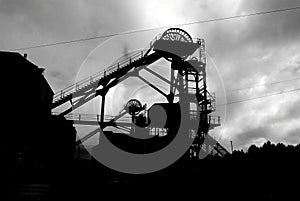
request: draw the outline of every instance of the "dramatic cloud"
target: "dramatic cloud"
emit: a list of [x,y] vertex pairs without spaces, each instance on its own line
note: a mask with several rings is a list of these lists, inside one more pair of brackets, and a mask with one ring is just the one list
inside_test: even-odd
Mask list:
[[[62,41],[67,41],[80,38],[125,31],[135,28],[139,24],[134,22],[134,17],[128,9],[133,6],[131,2],[124,3],[124,1],[100,1],[96,0],[84,1],[79,0],[65,1],[56,0],[50,1],[46,1],[30,0],[26,1],[12,0],[0,0],[0,15],[1,37],[0,46],[1,50],[9,50],[22,47],[25,47]],[[21,52],[27,52],[30,60],[41,66],[46,67],[46,75],[55,91],[73,83],[80,66],[91,50],[95,48],[102,40],[94,40],[83,43],[73,44],[28,50],[24,50]],[[53,72],[61,72],[60,78],[68,78],[61,80],[57,80],[57,76],[53,79]]]
[[[217,100],[217,108],[216,115],[221,115],[223,122],[223,127],[217,128],[211,132],[225,147],[229,148],[229,143],[232,139],[236,148],[245,148],[252,143],[261,144],[267,140],[294,144],[300,142],[299,128],[300,108],[300,97],[298,92],[290,93],[228,105],[225,119],[225,103],[253,98],[299,88],[300,80],[295,79],[300,77],[300,14],[298,10],[286,12],[215,22],[185,26],[181,27],[195,37],[205,38],[208,55],[208,84],[210,89],[216,92]],[[224,0],[190,1],[178,0],[172,1],[162,0],[140,1],[136,0],[122,1],[76,0],[54,1],[26,0],[0,0],[0,33],[2,38],[0,42],[0,50],[6,50],[35,45],[75,39],[152,27],[165,26],[195,21],[299,6],[299,0]],[[30,60],[42,67],[46,68],[46,76],[55,92],[79,79],[103,69],[109,64],[120,56],[142,48],[162,29],[140,34],[126,35],[110,41],[98,40],[93,40],[80,43],[20,51],[27,52]],[[133,93],[133,97],[143,99],[143,102],[153,102],[155,98],[162,102],[161,96],[146,87],[138,90],[141,82],[136,79],[132,79],[123,83],[112,91],[109,97],[112,102],[120,108]],[[167,75],[167,71],[159,67],[152,67],[161,73]],[[269,83],[293,79],[293,81],[269,85]],[[94,48],[99,49],[91,57],[87,57]],[[248,87],[259,86],[242,90],[232,91],[228,90]],[[93,102],[98,112],[99,100]],[[84,61],[89,65],[85,69],[81,65]],[[151,81],[160,84],[158,81],[148,77]],[[115,99],[112,94],[118,94],[119,98]],[[223,87],[227,90],[225,95]],[[101,43],[101,47],[95,48]]]
[[[213,34],[206,39],[210,45],[208,50],[213,53],[213,57],[219,68],[227,89],[232,89],[262,85],[266,86],[226,93],[228,102],[232,102],[293,89],[299,87],[299,80],[283,83],[271,85],[266,85],[265,84],[299,77],[299,52],[300,48],[299,37],[300,36],[299,21],[300,13],[296,11],[264,16],[259,16],[228,22],[215,24],[221,26],[208,31]],[[298,129],[297,123],[298,119],[297,115],[293,114],[289,108],[295,108],[299,107],[299,94],[296,92],[283,95],[234,104],[228,106],[227,120],[224,128],[220,130],[219,134],[226,139],[228,145],[228,139],[233,140],[237,148],[245,148],[245,145],[256,143],[260,144],[262,138],[276,142],[299,143],[300,137],[296,137],[295,133]],[[240,1],[238,13],[249,13],[297,6],[297,1]],[[234,29],[229,29],[230,25],[238,27]],[[293,135],[293,140],[289,140],[289,135]]]

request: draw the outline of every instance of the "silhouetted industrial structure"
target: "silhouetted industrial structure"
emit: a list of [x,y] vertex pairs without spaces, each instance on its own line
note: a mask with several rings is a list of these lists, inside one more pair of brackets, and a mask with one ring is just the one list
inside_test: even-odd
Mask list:
[[[208,130],[220,125],[220,117],[211,116],[210,114],[215,111],[215,100],[214,95],[207,90],[206,71],[205,43],[203,39],[193,39],[188,33],[181,29],[175,28],[170,28],[150,42],[149,46],[142,51],[134,52],[121,58],[107,68],[58,92],[54,96],[52,107],[54,109],[69,102],[69,108],[58,114],[77,124],[98,126],[95,130],[91,132],[77,142],[77,145],[97,134],[103,132],[114,144],[122,147],[122,149],[135,153],[149,153],[160,149],[167,145],[179,131],[179,127],[174,126],[185,124],[185,130],[180,130],[181,134],[194,139],[188,155],[193,158],[198,158],[200,150],[213,154],[224,155],[228,153],[218,142],[208,135]],[[104,115],[105,101],[106,95],[110,89],[126,79],[131,77],[137,77],[166,98],[167,103],[156,103],[148,109],[144,107],[138,100],[130,100],[118,116],[113,117]],[[87,114],[76,114],[71,112],[98,96],[102,97],[100,114],[89,115]],[[171,74],[170,78],[165,78],[150,68],[148,66],[161,59],[166,59],[170,64],[170,68]],[[149,72],[169,85],[169,94],[164,93],[158,86],[156,86],[139,74],[143,70]],[[129,136],[137,134],[141,136],[141,133],[157,136],[147,140],[138,140]],[[159,107],[166,113],[166,123],[162,126],[160,121],[155,122],[161,114]],[[123,131],[118,135],[111,135],[112,131],[108,129],[112,127]],[[132,118],[124,118],[129,114]],[[158,133],[165,132],[164,136]]]
[[[210,116],[215,109],[215,96],[207,90],[206,72],[205,44],[203,39],[192,39],[183,29],[171,28],[155,38],[144,51],[135,52],[120,59],[104,70],[54,94],[43,74],[44,69],[38,67],[27,60],[27,56],[11,52],[0,52],[0,58],[3,75],[1,79],[3,114],[0,150],[4,155],[4,161],[8,168],[9,181],[0,180],[9,184],[7,200],[40,200],[77,199],[80,195],[84,200],[105,194],[113,195],[106,191],[108,184],[126,184],[132,197],[133,189],[130,184],[136,184],[148,192],[154,189],[156,197],[158,191],[167,192],[168,197],[178,186],[180,191],[198,197],[207,193],[209,197],[222,196],[226,194],[232,195],[241,193],[247,196],[259,195],[269,198],[281,192],[284,186],[288,187],[297,180],[299,165],[296,158],[299,156],[300,146],[286,146],[282,144],[274,145],[268,142],[260,148],[251,145],[246,154],[242,151],[233,151],[233,145],[231,141],[231,154],[208,134],[210,129],[220,126],[220,117]],[[75,146],[82,146],[82,143],[97,134],[104,135],[116,146],[125,151],[137,154],[145,154],[158,151],[172,142],[177,135],[183,135],[194,140],[192,144],[182,158],[167,168],[156,172],[142,175],[129,175],[112,170],[92,160],[73,161]],[[106,93],[119,83],[131,77],[137,77],[165,97],[168,102],[152,104],[149,108],[136,99],[129,99],[117,116],[104,115]],[[98,96],[102,97],[100,114],[77,114],[71,112]],[[160,59],[169,60],[171,73],[169,80],[148,67]],[[140,75],[140,70],[145,70],[168,84],[170,89],[168,94]],[[95,126],[96,129],[77,141],[74,124]],[[70,108],[61,112],[52,112],[69,103]],[[204,160],[196,160],[202,153],[209,154]],[[96,147],[101,146],[101,137]],[[166,191],[169,186],[172,191]]]
[[5,118],[2,120],[3,124],[1,147],[4,151],[9,166],[18,164],[30,166],[45,165],[51,165],[72,159],[74,143],[76,136],[76,131],[73,126],[63,117],[53,116],[51,112],[53,96],[54,94],[43,74],[44,69],[40,68],[33,64],[24,57],[18,53],[8,52],[0,52],[1,67],[3,74],[1,81],[1,90],[6,97],[1,100],[4,106],[2,113]]
[[[1,62],[4,77],[1,81],[2,90],[7,98],[3,98],[4,112],[5,117],[4,124],[7,129],[7,133],[1,142],[10,162],[7,164],[26,163],[34,166],[38,164],[49,165],[58,162],[64,164],[73,157],[74,147],[98,133],[103,133],[116,146],[126,151],[134,153],[149,153],[157,151],[165,147],[179,134],[194,139],[192,145],[186,154],[190,158],[198,158],[200,150],[222,156],[228,153],[225,149],[208,134],[208,130],[220,125],[220,118],[209,115],[215,110],[215,102],[214,95],[208,92],[206,82],[206,67],[205,44],[203,39],[194,39],[182,29],[172,28],[155,38],[143,51],[135,52],[121,58],[104,70],[93,75],[73,85],[54,94],[43,75],[44,69],[38,67],[27,60],[27,55],[22,56],[18,53],[8,52],[0,52]],[[131,77],[136,77],[143,81],[166,98],[167,103],[156,103],[148,108],[138,100],[134,99],[128,101],[118,115],[113,117],[104,114],[106,93],[119,83]],[[102,97],[100,114],[73,114],[71,112],[98,96]],[[161,59],[166,59],[170,64],[170,78],[165,78],[153,70],[148,66]],[[145,70],[163,81],[169,85],[169,94],[165,93],[157,86],[140,75],[140,70]],[[76,131],[72,124],[78,124],[96,126],[95,130],[76,142]],[[55,109],[65,104],[70,101],[70,107],[66,110],[59,113],[51,112]],[[136,135],[152,136],[146,139],[139,139],[130,137]],[[17,82],[11,80],[12,75]]]
[[[34,174],[37,179],[42,167],[42,175],[47,178],[47,182],[55,182],[58,187],[54,191],[57,195],[66,190],[64,181],[80,178],[85,183],[84,177],[76,173],[77,168],[89,169],[85,171],[86,175],[103,170],[99,176],[102,183],[109,183],[116,179],[120,181],[141,181],[135,176],[128,177],[98,164],[97,170],[87,168],[95,163],[78,163],[73,161],[75,147],[97,134],[103,134],[116,146],[125,151],[137,154],[145,154],[155,152],[162,149],[172,142],[176,136],[181,135],[192,140],[190,148],[183,155],[184,161],[199,161],[189,159],[198,159],[201,152],[207,154],[223,157],[229,153],[207,132],[221,124],[220,117],[211,115],[215,110],[215,97],[207,90],[206,73],[205,43],[203,39],[194,39],[182,29],[171,28],[155,38],[143,51],[134,52],[121,58],[105,69],[54,94],[43,74],[44,70],[31,63],[26,56],[11,52],[0,52],[1,64],[4,76],[1,80],[1,88],[5,95],[2,99],[4,107],[3,113],[5,117],[1,147],[4,151],[8,166],[13,170],[17,167],[33,170],[24,174],[26,184]],[[105,115],[105,101],[108,91],[119,83],[131,77],[138,78],[166,98],[166,102],[155,103],[149,107],[134,98],[127,101],[118,115],[114,116]],[[98,96],[102,97],[100,114],[82,114],[70,113]],[[169,62],[170,77],[166,78],[150,68],[151,64],[163,59]],[[152,74],[170,86],[167,94],[155,84],[150,82],[139,73],[144,70]],[[95,130],[76,141],[76,132],[74,124],[95,126]],[[171,166],[167,172],[163,171],[156,173],[153,177],[145,176],[150,183],[161,177],[162,174],[168,176],[173,170]],[[69,102],[69,108],[60,112],[60,108],[64,108]],[[176,161],[175,166],[181,168],[182,164]],[[18,181],[19,177],[16,172],[12,171]],[[187,167],[190,168],[193,162],[188,162]],[[101,146],[101,137],[99,143],[95,148]]]

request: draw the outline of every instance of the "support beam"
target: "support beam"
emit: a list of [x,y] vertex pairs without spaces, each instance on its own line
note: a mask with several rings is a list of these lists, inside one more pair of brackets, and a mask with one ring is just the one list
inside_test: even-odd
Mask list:
[[144,82],[157,91],[167,98],[168,98],[168,95],[166,94],[154,85],[152,84],[148,81],[142,77],[140,76],[137,77],[139,78]]
[[89,133],[85,136],[79,140],[75,142],[75,146],[77,146],[81,144],[93,136],[101,131],[100,128],[97,128],[97,129]]
[[73,103],[73,106],[72,106],[60,114],[60,116],[64,116],[69,113],[73,111],[81,106],[86,103],[93,99],[93,98],[97,96],[94,94],[89,94],[89,95],[78,100],[77,99],[75,103]]
[[115,128],[122,130],[126,132],[130,132],[130,129],[125,127],[119,126],[118,126]]
[[[73,106],[60,114],[61,115],[63,116],[71,112],[79,107],[84,104],[88,102],[99,95],[101,95],[116,85],[120,82],[121,82],[132,76],[136,76],[138,71],[139,71],[145,68],[150,64],[161,58],[161,55],[156,52],[152,54],[142,58],[142,60],[134,61],[130,67],[131,68],[125,69],[124,70],[125,67],[121,69],[120,68],[117,74],[106,76],[106,79],[101,79],[97,81],[99,82],[94,82],[89,85],[88,89],[82,88],[75,92],[70,94],[56,102],[55,101],[52,105],[52,109],[57,107],[65,103],[66,102],[71,100],[77,98],[77,100],[73,102]],[[98,86],[100,85],[105,86],[101,89],[97,90]],[[129,72],[132,68],[133,70],[134,71]]]
[[145,68],[143,69],[154,75],[168,84],[171,85],[171,82],[167,79],[160,75],[154,71],[148,68]]

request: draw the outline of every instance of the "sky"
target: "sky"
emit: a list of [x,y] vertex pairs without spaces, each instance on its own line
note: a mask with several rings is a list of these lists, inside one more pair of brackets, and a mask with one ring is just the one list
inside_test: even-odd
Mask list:
[[[235,149],[244,149],[253,144],[260,145],[268,140],[277,143],[295,144],[300,143],[300,92],[295,92],[223,106],[224,104],[299,88],[300,80],[296,80],[300,75],[300,10],[238,19],[185,26],[180,27],[188,32],[191,36],[205,39],[208,59],[208,84],[210,89],[216,93],[217,114],[222,116],[222,126],[213,130],[211,134],[217,138],[224,147],[229,148],[231,139]],[[149,1],[131,0],[85,0],[0,0],[0,50],[7,51],[19,48],[43,44],[87,38],[96,36],[162,26],[168,26],[196,21],[292,7],[300,6],[300,1],[294,0],[178,0],[153,0]],[[45,76],[55,93],[91,73],[102,70],[116,59],[127,53],[144,48],[151,39],[165,30],[161,29],[137,34],[128,34],[110,39],[101,39],[34,49],[22,50],[18,52],[28,54],[28,59],[39,66],[46,69]],[[109,107],[118,103],[119,107],[130,97],[152,97],[142,102],[161,100],[160,96],[153,96],[149,90],[143,90],[143,85],[136,80],[128,80],[111,91],[107,102]],[[265,86],[236,91],[229,90],[255,86],[263,85]],[[266,84],[290,79],[294,80],[271,85]],[[153,67],[159,71],[165,67],[159,66]],[[109,112],[116,112],[117,108],[111,108]],[[94,111],[98,109],[94,102]]]

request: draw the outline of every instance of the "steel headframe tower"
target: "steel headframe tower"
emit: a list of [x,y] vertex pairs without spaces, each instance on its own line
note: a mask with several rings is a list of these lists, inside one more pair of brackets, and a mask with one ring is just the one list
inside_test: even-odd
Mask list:
[[215,111],[215,97],[208,92],[207,85],[206,63],[205,48],[205,40],[199,40],[199,44],[200,46],[198,50],[199,51],[198,58],[193,58],[189,61],[194,68],[190,69],[187,69],[186,73],[187,83],[189,91],[192,95],[196,96],[197,111],[196,111],[199,116],[199,125],[197,133],[193,144],[191,148],[191,157],[198,157],[205,138],[209,131],[210,127],[210,118],[209,114]]
[[169,102],[173,102],[174,98],[178,97],[181,104],[181,112],[188,114],[186,119],[181,119],[184,121],[194,121],[198,122],[197,130],[189,129],[185,132],[188,132],[190,137],[195,138],[190,149],[190,157],[198,157],[203,143],[210,127],[210,118],[209,114],[215,111],[215,98],[207,91],[207,83],[205,47],[205,41],[202,39],[192,39],[188,33],[181,29],[173,28],[164,32],[160,40],[158,40],[156,45],[154,45],[154,50],[162,50],[172,54],[169,59],[171,63],[171,78]]
[[[57,93],[54,97],[53,109],[69,101],[71,102],[71,107],[60,114],[64,116],[89,101],[98,96],[102,96],[100,122],[97,115],[97,121],[93,123],[100,125],[102,130],[107,127],[114,126],[117,121],[123,114],[118,115],[110,120],[106,121],[104,112],[105,96],[109,89],[116,85],[120,82],[130,77],[137,77],[166,97],[169,103],[179,102],[180,105],[181,121],[187,122],[197,126],[191,127],[186,127],[182,134],[186,134],[193,139],[193,143],[189,151],[191,157],[198,158],[201,149],[204,146],[206,137],[209,138],[213,148],[220,154],[227,153],[213,138],[209,137],[208,133],[209,129],[221,125],[219,120],[211,124],[211,118],[209,114],[215,110],[214,104],[216,99],[208,92],[206,78],[207,78],[206,69],[205,43],[203,39],[193,39],[188,33],[181,29],[177,28],[170,28],[150,42],[150,46],[144,50],[135,54],[129,58],[126,57],[110,66],[103,71],[97,73]],[[171,64],[170,80],[167,79],[150,69],[148,66],[162,58],[167,59]],[[141,76],[139,72],[144,69],[169,84],[170,90],[169,94],[165,94],[164,92]],[[90,121],[82,121],[79,115],[79,119],[71,119],[74,123],[91,125]],[[82,142],[99,132],[99,127],[81,140]]]

